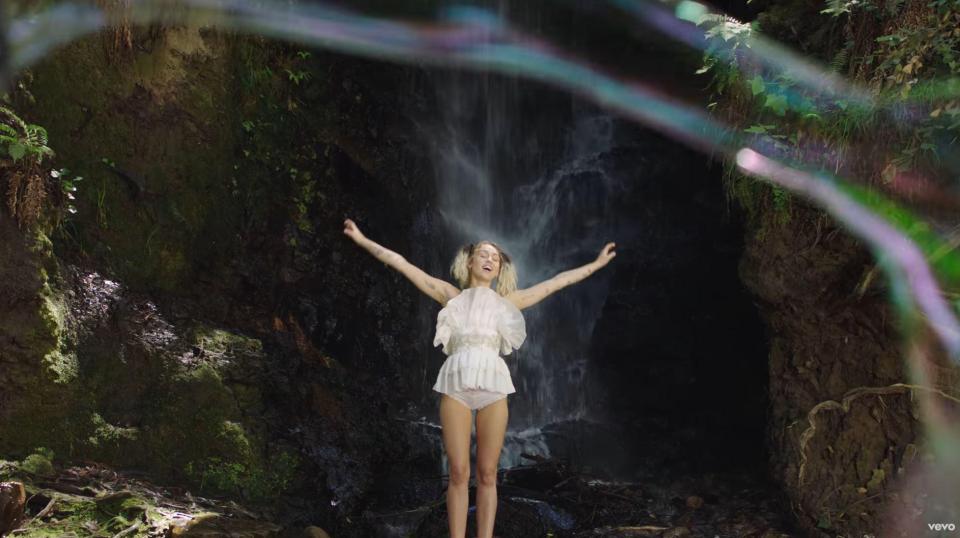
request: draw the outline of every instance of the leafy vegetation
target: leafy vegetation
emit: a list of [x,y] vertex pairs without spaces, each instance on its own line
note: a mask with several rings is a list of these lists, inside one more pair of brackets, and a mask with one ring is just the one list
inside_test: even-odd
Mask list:
[[[712,111],[769,154],[807,167],[847,177],[911,203],[936,204],[935,193],[956,175],[945,156],[956,149],[960,124],[960,3],[955,0],[828,0],[818,14],[808,14],[799,3],[779,4],[750,25],[725,16],[703,15],[697,22],[704,27],[708,44],[701,72],[711,74]],[[794,45],[828,65],[819,84],[802,83],[786,69],[762,65],[745,52],[756,44],[755,36],[761,31],[772,36],[797,35]],[[729,200],[738,200],[753,219],[765,208],[789,212],[789,195],[740,174],[730,165],[725,180]],[[837,77],[841,75],[855,83],[855,89],[835,91]]]
[[83,177],[69,177],[70,173],[67,169],[49,170],[44,167],[45,161],[53,157],[54,152],[48,145],[48,134],[42,126],[27,123],[9,108],[0,105],[0,180],[5,181],[4,192],[6,207],[21,227],[39,219],[53,182],[53,188],[59,187],[59,199],[67,201],[65,205],[69,213],[75,213],[76,209],[73,205],[77,184]]
[[287,489],[295,476],[299,461],[292,453],[281,451],[267,460],[265,464],[244,463],[233,461],[226,461],[218,457],[210,457],[199,462],[192,462],[187,465],[186,471],[188,476],[199,485],[201,491],[218,495],[228,495],[256,503],[265,503],[274,500]]
[[[319,91],[321,86],[312,69],[312,53],[288,45],[251,37],[239,48],[242,66],[240,77],[244,95],[251,96],[242,103],[244,118],[240,125],[244,134],[242,145],[242,159],[233,166],[240,177],[233,180],[234,196],[245,196],[244,204],[250,208],[244,228],[257,226],[265,194],[277,189],[276,181],[264,179],[285,176],[293,211],[291,217],[296,225],[297,233],[312,234],[313,230],[309,209],[320,195],[317,188],[318,175],[312,171],[317,159],[316,140],[301,134],[311,130],[305,126],[311,121],[304,103],[307,95]],[[295,234],[287,238],[292,247],[297,245]]]
[[36,476],[47,477],[54,475],[54,468],[52,462],[54,455],[52,451],[43,447],[34,450],[34,452],[26,457],[20,464],[20,468]]

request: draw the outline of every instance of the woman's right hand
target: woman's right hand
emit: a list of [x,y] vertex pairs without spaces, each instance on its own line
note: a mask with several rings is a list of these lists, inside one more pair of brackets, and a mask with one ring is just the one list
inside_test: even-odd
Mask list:
[[596,264],[597,263],[602,267],[606,266],[616,255],[616,252],[612,250],[615,246],[615,242],[608,242],[602,249],[596,260]]
[[344,222],[344,233],[352,239],[358,244],[366,237],[363,234],[352,220],[348,218]]

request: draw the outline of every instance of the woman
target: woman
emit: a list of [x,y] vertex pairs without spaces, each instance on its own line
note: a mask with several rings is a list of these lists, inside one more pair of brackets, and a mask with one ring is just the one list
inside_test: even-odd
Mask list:
[[[585,278],[606,265],[615,255],[613,242],[605,244],[596,260],[581,267],[563,272],[530,288],[518,290],[516,271],[508,255],[493,242],[485,241],[465,246],[459,251],[450,269],[460,289],[445,281],[432,277],[397,254],[365,237],[351,219],[345,219],[343,232],[378,259],[403,274],[423,292],[444,306],[439,313],[434,345],[442,345],[448,357],[441,368],[433,389],[441,393],[440,414],[444,445],[449,465],[449,481],[446,495],[450,537],[464,538],[467,524],[472,410],[476,410],[477,454],[477,525],[479,538],[492,538],[497,504],[496,483],[499,459],[508,420],[507,394],[515,392],[507,365],[497,352],[505,355],[520,347],[526,337],[525,326],[520,310],[535,305],[554,292]],[[496,292],[490,286],[497,279]]]

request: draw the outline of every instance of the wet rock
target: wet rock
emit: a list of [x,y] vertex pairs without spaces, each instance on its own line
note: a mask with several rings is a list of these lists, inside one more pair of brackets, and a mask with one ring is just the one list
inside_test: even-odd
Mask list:
[[[509,537],[520,536],[545,536],[548,530],[542,521],[536,507],[519,499],[515,499],[501,495],[498,500],[494,532],[495,536]],[[448,536],[448,518],[445,503],[441,503],[436,506],[426,515],[413,535],[419,538],[439,538]],[[468,512],[467,531],[467,536],[477,536],[476,507],[472,502],[476,497],[472,489],[470,494],[471,504]]]
[[303,538],[330,538],[330,535],[326,531],[319,527],[314,526],[310,526],[305,528],[303,534]]
[[577,537],[593,536],[599,536],[615,538],[626,538],[654,536],[661,536],[661,533],[668,528],[654,525],[642,525],[639,526],[605,527],[594,529],[585,533],[578,534]]
[[23,517],[26,500],[25,491],[23,485],[18,482],[4,482],[0,484],[0,536],[4,535],[8,532],[18,527]]
[[237,538],[268,538],[277,537],[282,529],[279,525],[261,521],[228,518],[220,515],[211,514],[194,518],[188,521],[175,523],[170,526],[170,535],[174,537]]

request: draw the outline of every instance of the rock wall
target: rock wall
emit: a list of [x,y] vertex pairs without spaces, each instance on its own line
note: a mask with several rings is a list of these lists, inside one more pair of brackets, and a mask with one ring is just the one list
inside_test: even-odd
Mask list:
[[[932,459],[924,444],[916,393],[898,384],[908,383],[906,364],[884,277],[863,245],[823,213],[795,200],[788,223],[769,207],[747,231],[746,246],[740,265],[740,276],[754,295],[770,334],[769,369],[770,421],[767,429],[771,474],[785,487],[800,522],[812,535],[862,536],[883,533],[887,512],[898,511],[915,518],[923,512],[914,511],[916,499],[903,493],[904,480],[912,466]],[[922,517],[914,522],[917,529],[924,526]]]
[[[402,472],[403,465],[425,465],[431,474],[439,458],[389,420],[390,410],[413,400],[422,382],[409,367],[409,357],[425,353],[408,335],[422,297],[400,275],[375,263],[341,233],[344,216],[356,219],[366,234],[416,261],[417,241],[429,241],[430,228],[412,222],[429,218],[430,178],[412,119],[430,97],[418,70],[361,61],[259,39],[227,35],[202,28],[135,29],[133,48],[119,51],[98,35],[62,48],[24,75],[28,91],[16,94],[16,109],[29,121],[47,128],[60,165],[81,176],[76,215],[50,235],[21,231],[0,211],[3,287],[0,315],[0,402],[0,454],[20,459],[40,447],[52,449],[59,460],[91,459],[143,470],[158,479],[189,484],[284,511],[277,517],[293,524],[320,524],[337,536],[369,536],[359,515],[379,477]],[[410,91],[389,91],[400,83]]]
[[3,283],[0,305],[0,420],[0,452],[6,453],[26,444],[61,447],[64,437],[73,433],[67,418],[71,413],[71,401],[77,396],[75,382],[79,373],[78,358],[71,348],[66,303],[59,272],[59,265],[53,254],[52,245],[41,225],[22,230],[6,213],[0,215],[0,243],[3,247],[3,262],[0,266],[0,278]]

